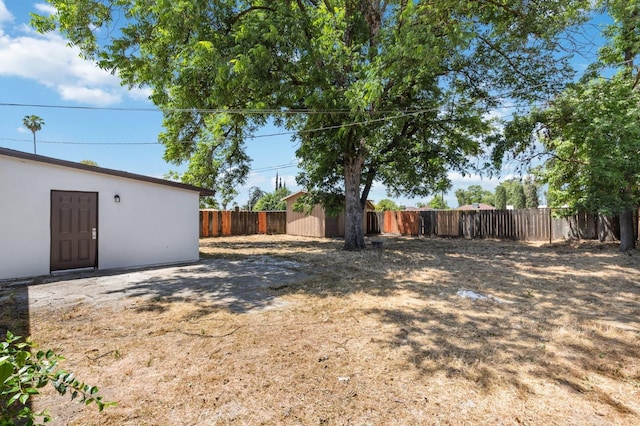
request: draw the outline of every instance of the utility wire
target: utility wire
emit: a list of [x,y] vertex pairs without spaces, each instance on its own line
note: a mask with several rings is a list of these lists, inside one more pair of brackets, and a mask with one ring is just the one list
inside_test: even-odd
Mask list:
[[[284,136],[289,136],[302,133],[311,133],[370,124],[379,122],[386,121],[414,116],[430,112],[436,112],[442,110],[439,108],[418,110],[410,113],[405,113],[392,116],[366,120],[357,122],[352,122],[317,128],[292,131],[286,131],[255,135],[246,135],[245,139],[250,140],[273,137]],[[161,145],[160,142],[89,142],[66,141],[39,140],[38,143],[53,144],[82,145]],[[509,109],[544,105],[540,103],[538,104],[510,104],[501,106],[499,109]],[[0,138],[0,140],[20,142],[31,142],[31,139],[5,138]],[[503,118],[508,115],[502,115],[499,117]],[[182,143],[191,143],[189,140]]]
[[[61,109],[87,110],[96,111],[113,111],[136,112],[183,112],[241,114],[252,115],[250,114],[261,115],[267,114],[274,115],[281,114],[285,115],[306,114],[350,114],[354,112],[348,109],[252,109],[246,108],[238,109],[212,108],[214,109],[202,108],[146,108],[124,107],[103,107],[39,104],[5,103],[0,102],[0,106],[9,107],[23,107],[38,108]],[[369,113],[374,114],[399,113],[412,113],[421,111],[420,109],[410,108],[405,109],[400,108],[386,109],[374,110]]]

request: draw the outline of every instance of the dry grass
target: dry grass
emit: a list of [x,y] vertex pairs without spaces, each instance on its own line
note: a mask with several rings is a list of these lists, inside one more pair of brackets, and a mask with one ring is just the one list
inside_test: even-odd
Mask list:
[[[592,243],[539,245],[512,242],[433,239],[385,238],[383,251],[343,252],[339,241],[272,236],[201,240],[202,256],[252,260],[257,254],[299,262],[295,267],[310,275],[296,283],[271,290],[286,305],[239,313],[197,300],[177,302],[161,298],[116,310],[112,308],[97,309],[80,304],[63,311],[38,310],[30,313],[30,334],[44,347],[54,347],[66,357],[65,367],[99,386],[108,399],[118,401],[118,406],[98,414],[94,408],[83,408],[49,392],[37,400],[37,407],[49,406],[60,424],[131,425],[290,424],[294,425],[465,424],[566,424],[577,425],[640,424],[640,255],[619,253],[615,246]],[[491,297],[477,301],[458,296],[461,289]]]

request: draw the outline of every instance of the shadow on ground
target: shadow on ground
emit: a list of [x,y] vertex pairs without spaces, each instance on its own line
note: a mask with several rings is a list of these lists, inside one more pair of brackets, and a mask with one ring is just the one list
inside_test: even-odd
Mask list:
[[[486,241],[455,239],[424,239],[384,237],[383,251],[369,248],[363,252],[343,252],[341,241],[307,241],[278,243],[257,241],[252,244],[230,240],[204,240],[203,250],[211,255],[266,253],[303,264],[311,272],[309,279],[283,289],[316,297],[356,297],[360,294],[380,298],[379,306],[360,310],[364,316],[377,318],[385,329],[396,330],[373,340],[380,346],[402,352],[419,375],[430,377],[437,372],[465,378],[487,392],[508,382],[521,396],[534,393],[532,384],[539,380],[554,384],[575,394],[608,406],[622,414],[639,415],[634,408],[616,398],[603,386],[594,385],[594,376],[633,388],[640,386],[640,372],[636,361],[640,356],[640,258],[639,252],[621,253],[615,244],[565,242],[539,245],[508,241]],[[478,298],[463,297],[470,293]]]
[[[589,375],[597,375],[630,387],[640,386],[640,371],[636,365],[640,354],[640,254],[621,254],[615,246],[603,244],[556,244],[537,246],[516,242],[440,239],[384,238],[383,250],[370,248],[361,252],[344,252],[341,240],[283,239],[277,237],[256,239],[221,238],[201,240],[202,260],[197,264],[77,277],[60,277],[60,281],[14,288],[15,294],[3,296],[3,315],[12,297],[35,308],[78,303],[110,304],[145,311],[164,311],[174,302],[192,301],[202,307],[202,315],[220,307],[239,314],[286,305],[286,295],[300,294],[315,298],[348,298],[368,297],[380,301],[375,306],[355,307],[351,314],[375,319],[382,330],[372,343],[380,347],[400,351],[414,371],[425,378],[443,372],[448,376],[461,377],[488,393],[506,382],[525,397],[535,391],[532,384],[537,379],[568,389],[570,393],[604,404],[623,414],[639,415],[632,406],[621,402],[606,390],[589,382]],[[23,311],[17,310],[7,317],[20,319]],[[460,294],[478,294],[477,300]]]

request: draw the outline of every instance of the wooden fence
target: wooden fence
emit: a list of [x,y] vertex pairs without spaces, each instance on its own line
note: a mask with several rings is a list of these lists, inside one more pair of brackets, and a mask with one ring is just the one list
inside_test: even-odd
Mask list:
[[[367,212],[366,225],[366,233],[373,233],[451,237],[511,239],[533,241],[549,241],[561,239],[586,239],[617,240],[619,236],[619,228],[617,220],[600,216],[596,214],[580,214],[567,218],[555,218],[551,209],[522,209],[520,210],[449,210],[386,212]],[[261,234],[285,234],[287,230],[287,211],[256,212],[236,211],[200,210],[200,237],[210,237]]]
[[240,211],[200,210],[200,237],[211,237],[241,235],[264,234],[286,234],[286,211],[280,211],[258,212]]
[[567,218],[555,218],[551,209],[523,209],[517,210],[449,210],[388,212],[370,212],[367,221],[367,232],[392,234],[474,238],[490,238],[535,241],[550,241],[560,239],[587,239],[614,240],[619,238],[619,228],[616,221],[596,214],[580,214]]

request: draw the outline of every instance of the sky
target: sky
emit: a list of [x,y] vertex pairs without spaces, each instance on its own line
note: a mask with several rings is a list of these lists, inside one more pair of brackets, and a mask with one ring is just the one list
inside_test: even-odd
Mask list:
[[[26,115],[38,115],[46,123],[36,135],[38,154],[71,161],[93,160],[102,167],[161,178],[170,171],[182,172],[187,167],[167,163],[163,159],[164,147],[157,143],[157,135],[162,132],[162,115],[148,99],[149,92],[142,89],[129,90],[121,85],[117,77],[80,58],[78,49],[67,46],[67,41],[58,33],[39,34],[28,25],[30,12],[46,14],[54,11],[47,3],[28,0],[0,0],[0,147],[33,153],[33,135],[21,122]],[[252,170],[245,185],[237,189],[239,194],[234,201],[241,205],[247,202],[250,187],[258,187],[267,192],[274,191],[276,172],[293,192],[300,189],[294,180],[297,172],[294,144],[288,135],[255,138],[246,142],[247,153],[252,159]],[[485,189],[493,191],[499,182],[496,178],[491,179],[474,175],[464,177],[457,173],[451,173],[452,188],[444,197],[450,207],[457,207],[454,190],[480,184]],[[368,198],[376,202],[388,197],[383,185],[375,184]],[[399,205],[414,206],[418,202],[428,202],[431,197],[420,199],[393,198]],[[256,133],[264,135],[278,133],[278,129],[267,127]],[[503,179],[511,176],[503,173]]]

